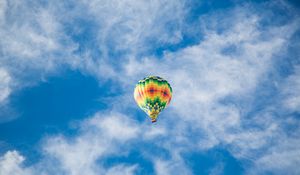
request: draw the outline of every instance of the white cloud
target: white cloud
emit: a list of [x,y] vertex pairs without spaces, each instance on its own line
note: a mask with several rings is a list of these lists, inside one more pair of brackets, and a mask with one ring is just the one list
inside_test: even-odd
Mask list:
[[47,155],[59,161],[62,170],[71,175],[88,174],[86,175],[101,174],[116,174],[118,170],[124,170],[124,174],[132,174],[137,167],[133,166],[117,165],[108,169],[101,167],[101,161],[104,157],[121,152],[126,153],[126,143],[132,139],[136,138],[139,134],[139,129],[134,121],[131,121],[128,117],[118,114],[113,114],[103,115],[97,114],[93,117],[85,121],[81,128],[82,132],[77,136],[71,139],[60,136],[54,137],[47,140],[44,146],[44,149]]
[[6,0],[2,0],[4,1],[0,1],[0,23],[1,25],[4,21],[5,17],[5,12],[7,7],[7,3]]
[[163,160],[157,159],[155,160],[154,161],[155,173],[158,175],[170,175],[185,174],[187,175],[192,174],[186,167],[182,160]]
[[[60,52],[63,50],[67,53],[73,49],[72,43],[68,43],[67,38],[64,34],[61,24],[56,20],[56,16],[49,9],[43,8],[37,3],[29,4],[25,2],[19,2],[11,1],[4,10],[5,14],[5,22],[1,24],[0,34],[2,39],[1,42],[1,49],[3,53],[2,63],[9,63],[9,59],[15,58],[13,63],[20,62],[14,65],[16,67],[22,68],[29,66],[33,69],[37,67],[46,69],[51,66],[51,61],[61,61],[66,60],[61,57],[59,59],[55,58],[53,54],[56,52]],[[63,42],[71,45],[63,45],[62,40],[67,40]],[[25,65],[21,65],[22,62]],[[22,13],[22,15],[18,14]]]
[[[97,26],[97,30],[95,32],[96,37],[93,45],[97,48],[93,50],[87,49],[82,53],[85,58],[82,61],[78,66],[80,70],[93,75],[101,81],[108,79],[118,79],[120,71],[123,72],[121,63],[128,62],[131,56],[148,55],[148,53],[163,45],[179,43],[182,39],[182,32],[184,16],[186,12],[183,1],[173,1],[171,2],[163,0],[148,1],[144,0],[139,2],[132,0],[119,1],[97,0],[88,1],[82,0],[78,6],[86,10],[82,13]],[[97,53],[96,56],[92,53]]]
[[[0,102],[8,98],[16,89],[20,89],[24,87],[33,85],[42,80],[45,80],[47,76],[57,72],[57,70],[65,64],[71,67],[74,65],[77,59],[72,53],[77,47],[64,32],[62,25],[58,20],[57,15],[49,8],[43,6],[37,2],[30,3],[26,1],[10,1],[2,0],[0,3],[0,81]],[[5,106],[6,107],[1,106],[1,112],[5,113],[5,116],[1,115],[3,121],[8,121],[13,118],[17,118],[17,116],[12,116],[6,112],[6,108],[13,112],[13,107]]]
[[295,73],[289,76],[283,86],[282,92],[285,99],[283,101],[283,105],[288,109],[294,111],[300,112],[300,73],[300,67],[298,66],[296,67],[295,68]]
[[28,169],[22,167],[22,162],[24,161],[24,157],[20,155],[17,151],[9,151],[4,154],[4,155],[0,157],[0,174],[3,175],[32,175],[32,172]]
[[0,104],[5,101],[10,94],[11,92],[11,87],[10,87],[12,82],[11,78],[8,72],[4,69],[0,67]]
[[138,132],[139,132],[139,128],[138,127],[131,124],[129,123],[131,122],[135,122],[131,120],[126,116],[115,116],[106,118],[102,118],[104,117],[100,115],[100,116],[94,118],[87,123],[90,125],[98,127],[96,128],[101,128],[101,130],[105,131],[105,134],[107,138],[111,138],[112,139],[117,138],[121,140],[127,140],[135,137]]
[[[83,4],[87,5],[89,11],[96,19],[100,28],[99,29],[98,37],[99,45],[103,54],[107,56],[108,52],[121,51],[139,53],[141,53],[141,50],[148,49],[149,45],[149,41],[161,44],[168,43],[175,43],[181,40],[181,25],[184,13],[183,8],[183,3],[179,1],[174,1],[170,2],[165,0],[161,1],[157,0],[151,1],[140,1],[128,0],[122,1],[94,0],[90,1],[82,0]],[[175,29],[170,29],[171,25],[176,25]]]
[[134,172],[136,168],[136,166],[130,166],[118,165],[116,166],[111,168],[107,171],[108,172],[104,174],[108,175],[130,175],[134,174]]
[[138,168],[138,164],[129,164],[120,163],[106,167],[103,166],[103,160],[109,156],[120,155],[126,155],[129,150],[130,152],[129,144],[131,140],[136,138],[140,135],[141,129],[137,124],[137,123],[126,116],[117,113],[105,114],[97,114],[83,122],[80,128],[78,128],[80,131],[78,135],[72,138],[68,138],[61,135],[54,136],[46,138],[42,146],[44,156],[40,162],[27,167],[23,166],[22,164],[25,158],[16,151],[7,151],[0,159],[0,175],[21,175],[46,174],[44,175],[57,174],[80,175],[83,174],[89,175],[104,174],[111,175],[124,174],[128,175],[133,174]]
[[[280,131],[272,136],[278,136],[273,141],[272,140],[273,144],[270,149],[265,151],[263,155],[257,160],[255,162],[255,168],[249,171],[249,174],[260,174],[270,172],[273,174],[299,174],[300,171],[298,166],[299,166],[300,161],[299,157],[300,153],[299,143],[300,141],[298,136],[299,134],[299,128],[295,129],[290,129],[293,131],[286,131],[282,129]],[[299,120],[294,122],[299,126]]]
[[16,113],[9,105],[9,97],[12,92],[12,90],[14,86],[14,82],[11,76],[8,71],[4,68],[0,67],[0,123],[9,121],[15,118],[16,117]]
[[224,171],[224,163],[219,163],[209,171],[209,174],[212,175],[216,175],[225,174],[223,173]]

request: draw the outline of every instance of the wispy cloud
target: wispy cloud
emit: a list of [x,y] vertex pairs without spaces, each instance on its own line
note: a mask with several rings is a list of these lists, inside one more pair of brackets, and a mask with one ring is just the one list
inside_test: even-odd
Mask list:
[[5,101],[5,100],[9,95],[11,91],[10,87],[11,85],[11,78],[5,69],[0,69],[0,83],[1,81],[0,88],[0,105],[1,103],[1,102]]
[[129,141],[138,137],[140,133],[140,129],[136,123],[127,117],[117,113],[115,114],[109,114],[105,115],[97,114],[91,118],[83,122],[82,126],[78,129],[82,131],[76,136],[72,138],[68,138],[63,136],[54,136],[46,139],[43,148],[45,157],[40,163],[24,169],[22,162],[26,159],[16,151],[9,151],[0,158],[0,171],[2,175],[11,174],[17,175],[30,174],[68,174],[73,175],[86,174],[90,175],[97,174],[107,174],[111,175],[118,174],[121,172],[127,174],[133,174],[138,165],[132,165],[120,164],[110,167],[105,167],[101,166],[104,158],[117,154],[126,154],[128,151],[128,141]]
[[294,74],[290,75],[284,83],[282,92],[284,96],[283,105],[288,109],[292,111],[299,112],[300,112],[300,91],[300,70],[299,66],[298,66],[294,68]]

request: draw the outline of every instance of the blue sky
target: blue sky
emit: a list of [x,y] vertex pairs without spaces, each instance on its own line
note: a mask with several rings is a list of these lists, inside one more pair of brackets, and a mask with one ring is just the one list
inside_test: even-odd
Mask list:
[[[90,175],[101,174],[110,175],[155,174],[159,175],[194,174],[223,175],[244,174],[299,174],[300,154],[300,33],[299,2],[290,0],[260,1],[227,1],[159,0],[149,1],[119,0],[39,1],[29,1],[0,0],[0,175],[7,175]],[[137,81],[149,75],[158,75],[168,80],[173,89],[173,97],[169,106],[160,115],[157,123],[153,124],[143,111],[138,108],[133,98],[133,91]]]

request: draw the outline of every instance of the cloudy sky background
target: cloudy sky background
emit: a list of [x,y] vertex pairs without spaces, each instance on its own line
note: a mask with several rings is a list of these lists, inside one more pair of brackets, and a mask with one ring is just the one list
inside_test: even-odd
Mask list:
[[[156,0],[150,1],[118,0],[40,1],[0,0],[0,175],[50,175],[54,174],[69,175],[88,175],[105,174],[109,175],[154,174],[162,175],[175,174],[300,174],[300,20],[299,16],[300,4],[295,1],[242,1],[234,0],[230,1]],[[154,125],[137,106],[133,98],[133,90],[137,81],[149,75],[158,75],[168,80],[173,89],[173,98],[169,107],[162,113]]]

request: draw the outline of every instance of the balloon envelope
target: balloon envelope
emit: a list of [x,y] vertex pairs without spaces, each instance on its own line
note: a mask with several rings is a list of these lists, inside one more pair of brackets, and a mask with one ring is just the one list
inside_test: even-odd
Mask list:
[[150,118],[151,118],[152,122],[156,122],[158,114],[169,104],[172,97],[172,89],[169,83],[165,80],[164,79],[157,76],[149,76],[139,81],[136,86],[134,92],[134,96],[135,100],[140,108],[147,113]]

